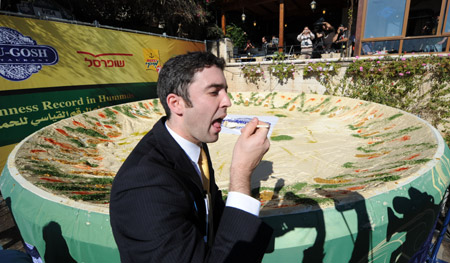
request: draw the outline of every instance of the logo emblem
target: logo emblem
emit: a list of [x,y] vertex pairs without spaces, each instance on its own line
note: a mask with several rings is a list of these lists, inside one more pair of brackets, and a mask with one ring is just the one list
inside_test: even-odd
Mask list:
[[57,51],[52,47],[44,45],[39,45],[30,37],[22,35],[21,33],[13,29],[4,27],[0,27],[0,76],[11,81],[22,81],[28,79],[32,74],[37,73],[42,69],[43,65],[56,65],[59,59]]
[[153,70],[158,72],[158,74],[161,68],[162,68],[159,54],[159,50],[155,49],[144,48],[143,51],[145,62],[145,66],[146,70]]

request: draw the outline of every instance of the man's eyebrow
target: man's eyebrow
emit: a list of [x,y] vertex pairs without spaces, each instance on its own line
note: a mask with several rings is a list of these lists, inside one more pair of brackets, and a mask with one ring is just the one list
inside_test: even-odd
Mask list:
[[210,85],[206,88],[223,88],[227,90],[228,89],[228,85],[218,84],[214,84],[214,83]]

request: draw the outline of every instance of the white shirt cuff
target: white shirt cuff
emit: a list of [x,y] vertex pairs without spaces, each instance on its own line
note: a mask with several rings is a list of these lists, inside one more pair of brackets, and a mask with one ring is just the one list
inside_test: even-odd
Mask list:
[[242,193],[238,192],[229,192],[228,195],[226,202],[226,206],[231,207],[233,207],[247,212],[252,214],[259,217],[259,213],[261,204],[257,199],[252,198],[252,197]]

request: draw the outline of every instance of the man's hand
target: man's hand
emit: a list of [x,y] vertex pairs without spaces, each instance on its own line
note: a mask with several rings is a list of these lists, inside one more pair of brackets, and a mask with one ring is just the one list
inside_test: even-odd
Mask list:
[[236,143],[234,148],[233,153],[230,171],[230,184],[229,191],[233,191],[240,192],[244,194],[250,195],[251,174],[256,167],[260,162],[265,153],[269,150],[270,143],[267,136],[269,128],[257,128],[257,124],[265,124],[264,122],[260,122],[257,118],[253,118],[241,131],[241,134]]

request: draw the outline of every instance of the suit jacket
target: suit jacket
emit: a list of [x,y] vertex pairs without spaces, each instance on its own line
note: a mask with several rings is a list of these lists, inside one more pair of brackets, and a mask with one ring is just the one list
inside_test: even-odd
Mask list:
[[204,147],[207,154],[210,171],[211,204],[213,213],[214,239],[211,248],[205,243],[206,225],[205,195],[200,178],[189,158],[165,128],[165,116],[155,124],[150,132],[143,137],[119,170],[114,180],[111,192],[110,209],[110,219],[114,237],[119,249],[122,262],[260,262],[271,237],[272,229],[257,217],[240,209],[225,207],[221,194],[214,180],[214,173],[206,145]]

